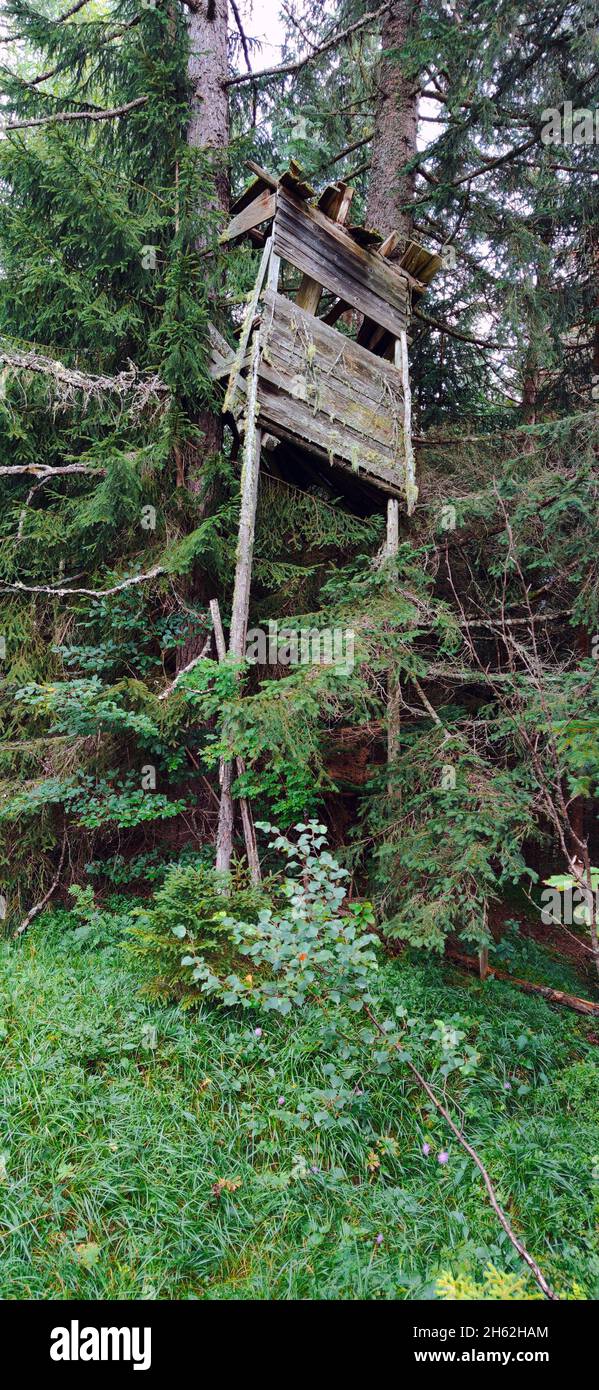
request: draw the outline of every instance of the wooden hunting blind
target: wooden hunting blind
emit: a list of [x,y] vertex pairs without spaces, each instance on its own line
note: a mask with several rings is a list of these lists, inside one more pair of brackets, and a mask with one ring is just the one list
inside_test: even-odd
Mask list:
[[[226,383],[222,411],[232,417],[243,440],[240,517],[229,643],[229,655],[240,661],[245,653],[261,449],[268,449],[270,469],[299,485],[333,483],[336,492],[377,503],[383,493],[387,501],[387,554],[397,553],[400,498],[410,515],[417,497],[411,427],[408,335],[413,299],[422,295],[443,261],[411,240],[405,247],[396,232],[384,239],[374,231],[348,224],[353,190],[343,183],[328,186],[318,198],[294,164],[278,179],[250,162],[255,177],[233,206],[231,220],[220,241],[226,244],[244,237],[263,249],[260,265],[235,350],[211,327],[211,373],[216,382]],[[217,867],[227,869],[231,851],[233,816],[231,792],[232,765],[222,762]],[[247,855],[255,880],[260,876],[250,808],[241,800]],[[393,755],[397,723],[392,682],[390,686],[389,755]],[[219,655],[226,652],[221,628]]]
[[[256,176],[235,203],[222,242],[248,238],[264,248],[261,263],[234,357],[216,333],[213,339],[213,376],[228,380],[223,409],[234,414],[246,435],[255,427],[263,432],[263,441],[273,446],[275,440],[290,446],[295,459],[338,478],[350,474],[372,494],[403,498],[410,514],[417,496],[411,435],[408,334],[413,296],[422,295],[442,260],[412,242],[398,252],[398,235],[384,238],[362,226],[347,226],[353,190],[342,183],[327,187],[318,200],[294,164],[279,180],[252,164]],[[292,289],[284,293],[279,283],[281,262],[291,269]]]

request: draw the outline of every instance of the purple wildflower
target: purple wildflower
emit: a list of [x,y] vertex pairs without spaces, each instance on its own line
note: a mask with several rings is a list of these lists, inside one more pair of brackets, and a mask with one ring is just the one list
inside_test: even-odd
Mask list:
[[504,1083],[504,1089],[508,1091],[511,1090],[511,1082],[507,1081],[505,1082]]
[[431,1147],[428,1142],[424,1142],[422,1146],[422,1152],[425,1157],[428,1157],[431,1151]]
[[285,1103],[285,1097],[281,1095],[278,1099],[278,1105],[282,1107]]
[[444,1150],[438,1154],[437,1159],[438,1162],[443,1165],[447,1164],[449,1160],[449,1153]]
[[378,1233],[376,1237],[376,1243],[379,1247],[383,1242],[384,1237],[382,1233]]
[[256,1027],[254,1031],[255,1036],[258,1038],[262,1036],[262,1030],[260,1027]]

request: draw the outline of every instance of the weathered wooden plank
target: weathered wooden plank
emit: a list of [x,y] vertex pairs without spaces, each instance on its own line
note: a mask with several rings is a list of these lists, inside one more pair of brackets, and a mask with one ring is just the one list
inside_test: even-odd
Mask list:
[[331,429],[330,423],[313,414],[310,408],[301,402],[291,402],[274,389],[261,376],[258,393],[259,417],[277,438],[288,439],[297,445],[299,439],[306,450],[336,466],[354,474],[358,474],[384,492],[398,497],[403,495],[403,473],[398,465],[392,466],[385,462],[378,452],[366,446],[362,436],[355,436],[353,457],[348,451],[349,431]]
[[415,241],[410,240],[400,260],[401,267],[418,280],[421,287],[421,293],[427,287],[443,264],[443,258],[437,253],[428,251]]
[[335,184],[327,186],[319,198],[318,207],[322,213],[341,224],[346,222],[354,192],[355,191],[346,184],[340,181]]
[[405,480],[402,379],[396,369],[322,323],[283,297],[267,290],[262,330],[264,345],[259,368],[258,397],[258,422],[277,436],[299,441],[303,448],[364,476],[387,492],[398,496]]
[[383,441],[391,440],[393,423],[403,428],[404,406],[399,375],[390,385],[385,376],[376,377],[372,371],[368,376],[364,370],[359,374],[349,368],[344,355],[339,354],[336,362],[332,363],[321,353],[317,352],[314,362],[310,360],[311,344],[307,335],[295,343],[285,340],[279,332],[276,342],[272,341],[265,349],[263,356],[264,369],[280,373],[283,387],[297,396],[304,398],[316,408],[329,411],[335,419],[342,410],[347,421],[361,421]]
[[307,200],[315,196],[315,189],[302,178],[302,168],[295,160],[291,159],[288,170],[281,175],[279,181],[279,185],[287,189],[297,198],[303,200]]
[[378,406],[351,398],[351,388],[337,381],[323,383],[318,379],[314,382],[279,365],[262,360],[260,374],[261,380],[267,381],[283,395],[295,401],[303,401],[312,414],[323,418],[332,429],[345,431],[347,435],[346,457],[351,461],[356,457],[356,443],[373,451],[392,466],[396,458],[402,451],[402,418],[398,417],[394,442],[390,426],[390,411],[382,402]]
[[274,249],[278,254],[349,304],[388,329],[397,337],[406,326],[408,313],[408,286],[406,278],[401,271],[386,263],[384,258],[357,245],[344,228],[327,217],[317,209],[300,204],[282,188],[279,192],[274,226]]
[[361,393],[379,401],[381,394],[381,383],[385,382],[391,393],[401,392],[400,379],[393,365],[377,357],[348,337],[329,327],[322,320],[311,319],[286,297],[267,291],[264,297],[265,340],[269,356],[291,352],[295,355],[300,348],[305,356],[317,357],[323,371],[330,372],[336,363],[341,362],[354,390],[358,387]]
[[268,189],[275,191],[278,186],[278,180],[252,160],[246,160],[246,166],[256,177],[250,182],[231,206],[231,214],[237,214],[260,193]]
[[271,221],[275,214],[277,199],[277,194],[266,189],[257,197],[251,201],[233,217],[226,229],[219,238],[220,243],[223,244],[243,235],[251,229],[266,221]]
[[325,226],[297,228],[283,216],[275,219],[277,252],[305,273],[316,279],[350,305],[384,326],[396,336],[407,323],[407,286],[404,278],[396,272],[388,272],[394,279],[387,285],[380,268],[384,263],[380,257],[380,264],[372,264],[374,257],[353,244],[344,232],[347,244],[341,247],[336,243],[340,230],[329,220]]
[[[347,218],[354,190],[343,183],[327,186],[319,200],[318,206],[322,213],[332,220],[343,224]],[[304,273],[295,300],[296,304],[315,316],[317,311],[323,289],[322,283]]]
[[361,225],[355,225],[348,228],[348,232],[350,236],[356,243],[362,247],[373,249],[374,248],[379,249],[383,242],[383,238],[381,234],[374,230],[365,227]]

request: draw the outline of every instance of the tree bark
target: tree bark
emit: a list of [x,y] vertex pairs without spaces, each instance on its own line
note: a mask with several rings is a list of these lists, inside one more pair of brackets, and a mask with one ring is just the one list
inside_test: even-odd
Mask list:
[[[197,8],[189,12],[187,19],[189,46],[187,73],[190,90],[190,111],[187,132],[187,145],[208,154],[213,163],[213,186],[203,208],[207,214],[229,211],[229,180],[226,154],[229,138],[229,114],[226,81],[228,74],[228,0],[198,0]],[[201,495],[199,521],[213,511],[217,500],[215,491],[206,489],[203,466],[205,459],[220,452],[223,441],[223,420],[219,409],[201,408],[193,419],[204,439],[200,444],[185,442],[177,447],[177,481],[192,493]],[[181,669],[197,656],[202,644],[202,636],[191,632],[177,654],[177,671]],[[187,594],[195,603],[207,604],[210,586],[205,578],[195,575],[189,585]],[[208,219],[206,230],[196,238],[196,248],[201,251],[210,244],[213,232]]]
[[378,72],[378,92],[367,208],[368,224],[385,236],[397,229],[404,244],[410,238],[412,227],[412,212],[402,208],[414,198],[415,174],[404,170],[406,165],[413,157],[417,148],[418,98],[416,78],[407,75],[398,51],[404,47],[418,19],[421,0],[394,0],[383,18],[381,39],[383,53]]
[[[229,115],[226,82],[228,71],[228,0],[199,0],[197,10],[190,12],[187,19],[189,41],[188,78],[191,87],[190,116],[187,132],[187,142],[190,148],[212,152],[214,171],[212,195],[205,211],[227,212],[229,204],[229,180],[225,154],[229,139]],[[201,411],[198,423],[204,435],[206,454],[218,452],[222,443],[222,419],[219,412]],[[208,236],[199,235],[196,244],[201,251],[208,243]],[[188,482],[192,491],[199,490],[198,482],[192,476]]]

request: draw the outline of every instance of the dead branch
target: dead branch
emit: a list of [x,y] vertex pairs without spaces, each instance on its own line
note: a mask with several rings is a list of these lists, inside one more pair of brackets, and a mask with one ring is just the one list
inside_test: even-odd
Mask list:
[[105,467],[80,464],[66,465],[62,467],[52,467],[48,465],[34,464],[26,465],[12,465],[0,467],[0,476],[32,475],[44,481],[56,477],[71,474],[96,474],[100,476],[104,476],[106,471]]
[[[569,1008],[578,1013],[586,1016],[599,1017],[599,1003],[595,1003],[550,987],[514,976],[493,966],[488,967],[487,978],[494,976],[507,983],[513,985],[527,993],[539,995],[550,1003]],[[477,974],[479,973],[479,961],[465,954],[448,948],[447,957],[464,968]]]
[[67,845],[67,834],[65,829],[63,838],[60,858],[56,875],[49,888],[40,901],[33,906],[14,933],[15,938],[20,937],[27,929],[30,924],[34,919],[43,909],[58,885],[64,861]]
[[190,671],[201,661],[205,658],[209,650],[212,640],[212,633],[209,633],[199,655],[192,660],[184,667],[180,670],[174,679],[170,684],[158,697],[159,701],[164,701],[177,687],[182,677]]
[[[552,1301],[559,1301],[559,1297],[547,1282],[539,1266],[513,1230],[508,1219],[498,1201],[493,1184],[487,1170],[477,1152],[469,1142],[446,1108],[438,1098],[433,1089],[411,1061],[405,1055],[399,1042],[394,1042],[394,1046],[405,1064],[438,1111],[442,1115],[458,1142],[475,1164],[482,1175],[491,1205],[507,1236],[521,1258],[525,1261],[546,1298]],[[370,1009],[365,1005],[365,1012],[374,1026],[385,1040],[388,1035]]]
[[[129,368],[113,377],[105,375],[92,375],[66,366],[59,360],[47,357],[32,350],[26,352],[0,344],[0,362],[10,371],[37,374],[50,378],[56,383],[58,399],[55,406],[60,409],[65,408],[79,391],[83,394],[86,401],[110,393],[119,395],[122,402],[129,398],[136,416],[150,405],[158,406],[168,398],[168,389],[157,374],[143,378],[133,363],[129,361]],[[73,465],[73,471],[80,469],[81,465]]]
[[49,124],[80,120],[93,121],[98,121],[117,118],[148,103],[149,97],[145,95],[119,107],[99,110],[90,110],[79,112],[57,112],[47,116],[34,118],[20,122],[10,122],[0,128],[3,132],[11,132],[29,128],[45,126]]
[[242,22],[240,12],[235,0],[231,0],[231,5],[236,24],[238,30],[242,45],[248,72],[248,75],[253,75],[249,51],[249,46],[248,39],[245,33]]
[[70,589],[39,585],[26,585],[18,581],[11,583],[0,581],[0,592],[19,592],[35,594],[46,594],[53,597],[66,597],[82,595],[97,598],[110,596],[127,588],[153,579],[167,572],[163,566],[158,565],[149,571],[143,574],[132,576],[109,588],[102,590],[97,590],[85,588]]

